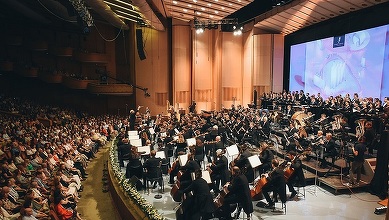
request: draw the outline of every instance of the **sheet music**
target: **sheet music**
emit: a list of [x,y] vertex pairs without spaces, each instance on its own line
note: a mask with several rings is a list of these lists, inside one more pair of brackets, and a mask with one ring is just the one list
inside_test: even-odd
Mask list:
[[160,132],[161,137],[165,138],[167,136],[166,132],[162,132],[161,134]]
[[233,145],[226,147],[226,149],[229,157],[230,156],[234,156],[239,154],[239,150],[236,144],[234,145]]
[[130,140],[130,144],[134,146],[140,146],[138,147],[142,146],[142,142],[141,139],[133,139],[135,140]]
[[128,136],[129,141],[130,140],[133,140],[140,139],[139,136],[140,135],[135,135],[131,136]]
[[262,163],[259,158],[258,155],[254,155],[249,157],[248,158],[249,162],[252,168],[255,168],[261,165]]
[[196,145],[196,139],[194,138],[188,138],[190,139],[186,139],[187,143],[188,146],[192,146]]
[[137,152],[146,152],[141,154],[142,155],[149,155],[150,153],[150,146],[139,146],[141,147],[137,147]]
[[133,136],[138,135],[138,131],[134,130],[136,131],[128,131],[128,136]]
[[[202,173],[202,178],[209,184],[211,184],[212,183],[210,175],[208,170],[203,170]],[[193,172],[192,171],[191,176],[192,180],[195,180],[195,173]]]
[[156,154],[156,156],[154,157],[164,159],[167,158],[165,156],[165,152],[163,151],[157,151]]
[[173,140],[176,140],[174,141],[178,140],[179,136],[173,136]]
[[179,155],[178,157],[180,165],[181,166],[183,166],[187,163],[188,159],[188,155],[186,154],[182,155]]
[[177,135],[179,132],[179,131],[176,127],[174,130]]
[[155,134],[155,132],[154,128],[149,128],[149,131],[151,135]]

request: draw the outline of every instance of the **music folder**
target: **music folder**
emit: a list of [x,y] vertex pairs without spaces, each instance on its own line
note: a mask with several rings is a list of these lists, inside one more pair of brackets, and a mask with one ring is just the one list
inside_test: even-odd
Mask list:
[[190,139],[186,139],[187,143],[188,146],[192,146],[196,145],[196,139],[194,138],[188,138]]
[[239,150],[236,144],[226,147],[227,152],[229,156],[234,156],[239,154]]
[[150,146],[139,146],[141,147],[137,147],[137,152],[142,152],[141,156],[142,155],[149,155],[150,153]]
[[248,158],[249,162],[252,168],[255,168],[261,165],[262,163],[259,158],[258,155],[254,155],[249,157]]
[[188,155],[186,154],[182,155],[179,155],[178,157],[180,165],[181,166],[183,166],[187,163],[188,159]]
[[165,156],[165,152],[163,151],[157,151],[156,154],[156,156],[154,157],[164,159],[167,158]]
[[155,132],[154,128],[149,128],[149,131],[151,135],[155,134]]
[[141,147],[142,146],[142,142],[141,139],[132,139],[134,140],[130,140],[130,144],[134,146]]
[[[212,183],[210,175],[208,170],[203,170],[202,173],[202,178],[209,184],[211,184]],[[195,180],[195,173],[193,172],[192,171],[191,176],[192,180]]]

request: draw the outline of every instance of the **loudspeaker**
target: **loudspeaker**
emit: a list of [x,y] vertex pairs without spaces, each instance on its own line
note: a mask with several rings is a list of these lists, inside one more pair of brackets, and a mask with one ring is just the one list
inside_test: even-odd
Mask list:
[[146,58],[143,45],[143,34],[142,29],[136,29],[136,37],[137,47],[138,55],[140,59],[141,60],[147,59]]

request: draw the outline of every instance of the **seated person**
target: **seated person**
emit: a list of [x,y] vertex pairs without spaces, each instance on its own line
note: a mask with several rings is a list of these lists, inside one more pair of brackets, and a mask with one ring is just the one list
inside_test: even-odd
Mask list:
[[[162,162],[160,158],[155,158],[156,152],[157,151],[153,150],[150,153],[150,158],[146,160],[144,164],[143,163],[143,167],[146,171],[144,180],[144,184],[146,187],[146,183],[147,179],[151,179],[160,178],[158,181],[158,183],[161,187],[162,185],[162,179],[161,164]],[[156,188],[156,182],[153,183],[153,188]]]

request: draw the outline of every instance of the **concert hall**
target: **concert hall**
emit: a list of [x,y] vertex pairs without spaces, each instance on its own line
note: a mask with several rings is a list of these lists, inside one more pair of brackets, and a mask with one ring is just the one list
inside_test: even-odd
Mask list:
[[389,0],[0,0],[0,165],[0,220],[221,220],[306,219],[389,220],[388,200],[389,120]]

